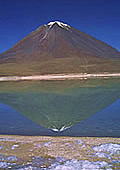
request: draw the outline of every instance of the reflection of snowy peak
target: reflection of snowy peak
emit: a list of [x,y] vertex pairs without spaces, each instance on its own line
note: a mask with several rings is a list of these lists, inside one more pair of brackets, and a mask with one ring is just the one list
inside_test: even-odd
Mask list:
[[65,125],[63,126],[59,129],[55,127],[53,128],[50,129],[56,132],[61,132],[71,127],[73,125],[67,126]]

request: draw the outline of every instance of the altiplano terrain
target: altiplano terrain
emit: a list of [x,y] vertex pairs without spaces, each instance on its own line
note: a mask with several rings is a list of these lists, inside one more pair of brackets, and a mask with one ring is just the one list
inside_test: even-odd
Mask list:
[[36,136],[16,136],[0,135],[0,168],[7,169],[7,168],[16,169],[28,169],[26,170],[33,169],[37,170],[40,168],[43,170],[60,170],[63,168],[69,168],[73,169],[82,170],[87,168],[96,169],[110,169],[108,170],[116,169],[118,170],[120,167],[120,159],[119,161],[120,153],[120,138],[103,138],[95,137],[97,138],[91,137],[58,137]]

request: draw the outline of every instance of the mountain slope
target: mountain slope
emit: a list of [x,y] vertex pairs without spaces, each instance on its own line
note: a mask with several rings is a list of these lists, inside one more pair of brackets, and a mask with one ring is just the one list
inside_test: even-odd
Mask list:
[[7,51],[1,54],[0,55],[0,71],[1,75],[24,75],[54,73],[77,73],[86,72],[91,73],[106,72],[104,71],[111,72],[119,72],[120,60],[120,53],[112,47],[84,33],[80,31],[75,29],[68,25],[57,21],[51,22],[38,28],[38,29],[34,31],[17,43],[17,44]]

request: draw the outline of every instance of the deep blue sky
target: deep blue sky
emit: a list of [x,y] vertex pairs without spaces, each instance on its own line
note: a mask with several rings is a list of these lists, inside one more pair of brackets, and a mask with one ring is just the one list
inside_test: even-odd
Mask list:
[[6,51],[7,49],[11,47],[17,42],[39,26],[48,23],[46,22],[57,20],[65,22],[76,28],[89,34],[111,45],[120,51],[120,0],[0,0],[0,52]]

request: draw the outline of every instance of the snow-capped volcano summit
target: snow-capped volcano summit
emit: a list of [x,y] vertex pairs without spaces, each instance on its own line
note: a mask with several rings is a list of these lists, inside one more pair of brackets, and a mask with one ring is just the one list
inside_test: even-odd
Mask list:
[[[120,52],[112,47],[97,39],[87,34],[72,27],[65,23],[58,21],[52,21],[45,25],[40,26],[39,28],[32,32],[7,51],[0,54],[0,63],[3,64],[4,70],[4,75],[6,75],[6,70],[8,70],[8,62],[14,73],[9,72],[14,75],[15,73],[14,67],[18,69],[18,66],[22,67],[24,65],[25,70],[24,75],[27,71],[27,74],[40,74],[53,73],[51,74],[58,73],[81,73],[112,72],[119,72],[120,65],[118,64],[120,60]],[[16,74],[20,71],[16,70]],[[15,65],[12,66],[11,63]],[[115,66],[117,62],[117,67]]]
[[51,27],[55,24],[56,24],[63,28],[65,27],[69,27],[70,29],[70,26],[69,25],[59,21],[51,21],[53,22],[49,22],[47,25]]

